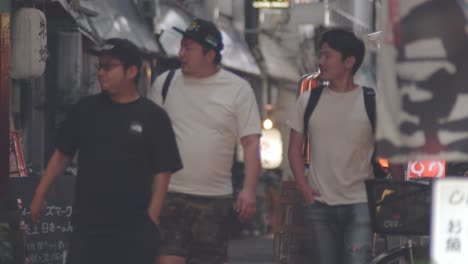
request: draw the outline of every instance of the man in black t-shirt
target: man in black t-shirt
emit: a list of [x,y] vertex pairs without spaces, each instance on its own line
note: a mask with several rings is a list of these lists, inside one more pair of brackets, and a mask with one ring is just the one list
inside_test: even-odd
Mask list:
[[76,184],[75,201],[72,219],[74,227],[71,244],[70,262],[74,264],[105,263],[153,263],[158,247],[159,232],[158,228],[160,211],[167,191],[170,175],[182,167],[174,135],[168,115],[158,106],[147,99],[139,96],[136,87],[141,61],[138,48],[128,40],[120,39],[110,39],[101,46],[89,51],[100,58],[97,73],[102,93],[82,99],[75,105],[58,131],[57,147],[48,164],[31,204],[31,214],[34,222],[38,221],[47,190],[56,177],[64,172],[74,156],[78,151],[78,174]]

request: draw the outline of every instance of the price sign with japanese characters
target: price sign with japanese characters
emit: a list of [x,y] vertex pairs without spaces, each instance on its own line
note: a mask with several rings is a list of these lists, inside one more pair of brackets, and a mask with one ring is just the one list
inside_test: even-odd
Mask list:
[[468,255],[468,179],[454,178],[434,181],[432,199],[432,218],[431,255],[433,263],[454,264],[463,264],[467,263]]
[[73,229],[71,222],[71,216],[73,212],[72,202],[75,177],[68,175],[63,175],[57,178],[56,183],[51,188],[47,200],[47,205],[44,209],[42,217],[40,222],[36,224],[32,223],[29,205],[39,180],[39,177],[21,177],[11,178],[10,185],[10,196],[13,198],[18,198],[22,200],[23,204],[22,214],[24,221],[22,225],[26,238],[25,250],[31,264],[64,264],[70,244],[69,240]]
[[71,223],[72,205],[49,205],[45,208],[43,217],[40,223],[34,224],[29,221],[30,215],[29,208],[24,208],[22,213],[26,220],[25,227],[27,241],[26,250],[29,256],[30,262],[35,264],[46,263],[64,263],[69,245],[69,238],[73,229]]

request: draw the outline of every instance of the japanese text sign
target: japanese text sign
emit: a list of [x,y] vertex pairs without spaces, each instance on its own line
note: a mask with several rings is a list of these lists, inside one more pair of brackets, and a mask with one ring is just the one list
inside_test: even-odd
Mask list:
[[452,178],[434,181],[432,199],[431,255],[432,261],[436,264],[440,263],[447,264],[458,264],[467,263],[468,253],[468,179]]

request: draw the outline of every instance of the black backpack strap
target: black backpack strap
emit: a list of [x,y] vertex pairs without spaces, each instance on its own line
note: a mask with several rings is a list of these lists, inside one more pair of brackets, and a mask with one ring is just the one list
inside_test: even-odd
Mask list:
[[367,87],[363,87],[364,102],[366,111],[370,122],[372,127],[372,130],[375,134],[376,116],[376,99],[375,90],[371,88]]
[[[372,131],[375,135],[376,117],[376,97],[375,90],[371,88],[367,87],[363,87],[364,102],[366,111],[370,122],[372,127]],[[376,151],[374,150],[371,160],[371,163],[373,167],[373,173],[375,178],[382,179],[386,178],[386,173],[380,165],[377,159]]]
[[308,123],[312,113],[317,105],[320,97],[324,88],[324,86],[320,86],[311,90],[310,94],[305,111],[304,116],[303,122],[304,126],[304,135],[307,136],[308,130]]
[[162,99],[163,105],[166,99],[169,87],[175,73],[176,69],[171,69],[168,74],[163,85],[161,93],[162,95]]
[[325,86],[318,86],[310,91],[310,95],[307,104],[304,115],[303,123],[304,127],[303,130],[305,139],[303,153],[305,158],[307,155],[307,147],[309,142],[308,131],[308,123],[313,111],[317,105]]

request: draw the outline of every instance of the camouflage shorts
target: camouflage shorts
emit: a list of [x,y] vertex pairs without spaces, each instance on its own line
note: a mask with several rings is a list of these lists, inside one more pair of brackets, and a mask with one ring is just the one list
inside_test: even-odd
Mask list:
[[227,262],[227,248],[229,232],[229,218],[232,211],[232,197],[209,197],[183,194],[179,193],[168,193],[160,216],[161,240],[160,255],[167,256],[180,256],[186,258],[186,264],[221,264]]

